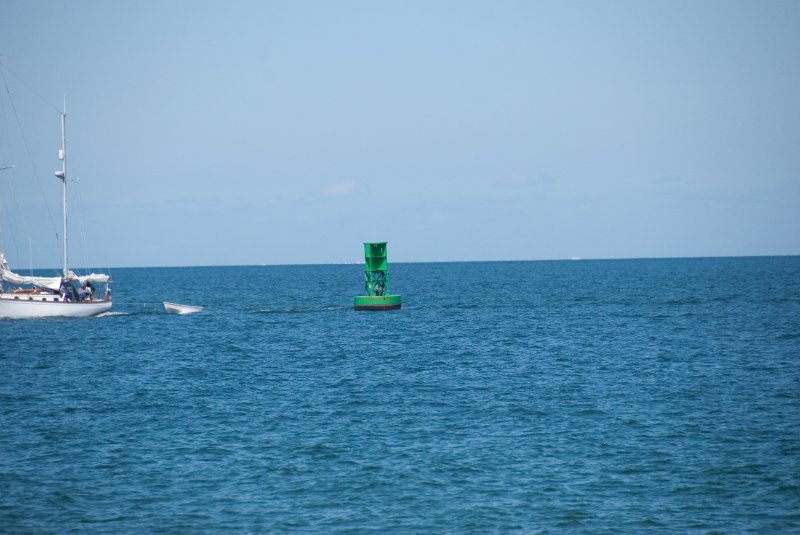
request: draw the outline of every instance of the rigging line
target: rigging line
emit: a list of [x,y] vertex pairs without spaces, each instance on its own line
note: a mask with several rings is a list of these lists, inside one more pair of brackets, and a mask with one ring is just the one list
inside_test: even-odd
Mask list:
[[[78,209],[75,211],[77,215],[73,217],[74,225],[77,229],[80,237],[80,250],[83,266],[82,268],[84,276],[92,273],[94,268],[102,269],[100,264],[94,264],[91,260],[89,253],[90,249],[87,246],[85,216],[86,211],[85,209],[86,203],[80,186],[72,188],[75,194],[76,205]],[[105,271],[111,278],[111,267],[105,269]],[[78,185],[81,183],[77,182]]]
[[[27,84],[23,78],[18,75],[0,60],[0,74],[4,70],[8,71],[11,74],[18,80],[30,91],[44,102],[47,106],[51,108],[55,111],[60,115],[61,111],[44,97]],[[5,77],[3,77],[4,82],[5,84]],[[7,85],[6,88],[8,90]]]
[[[11,171],[8,176],[8,180],[3,180],[2,186],[6,184],[10,195],[0,194],[0,216],[4,215],[10,231],[11,242],[13,245],[13,249],[16,259],[22,259],[17,238],[19,234],[19,221],[21,220],[25,234],[30,240],[30,233],[27,227],[27,222],[25,218],[20,216],[21,212],[15,191],[15,178],[16,176],[15,167],[13,165],[3,169],[8,169]],[[3,220],[0,220],[0,251],[4,250],[2,242],[3,232],[2,234]],[[4,107],[2,120],[6,120]]]
[[15,181],[13,175],[7,184],[10,191],[10,198],[13,203],[13,209],[9,208],[6,204],[5,196],[3,196],[2,203],[4,212],[8,214],[8,222],[11,227],[11,236],[15,252],[16,258],[21,260],[22,256],[20,253],[17,237],[19,233],[19,225],[18,220],[20,221],[26,237],[30,240],[31,236],[26,220],[24,216],[19,215],[24,213],[21,211],[15,191]]
[[51,229],[55,231],[56,241],[59,242],[59,237],[49,204],[46,201],[47,198],[39,176],[38,170],[36,166],[20,120],[17,111],[16,106],[11,95],[3,69],[0,69],[0,77],[2,78],[5,89],[19,130],[29,159],[38,185],[43,198],[45,201],[45,205],[51,225]]
[[[10,225],[11,234],[10,234],[14,249],[15,256],[21,267],[23,255],[20,252],[18,237],[20,233],[20,224],[28,243],[29,271],[32,273],[31,233],[24,212],[21,210],[15,190],[16,177],[14,172],[8,182],[9,196],[3,195],[0,204],[2,204],[3,210],[7,215],[7,220]],[[13,204],[12,208],[7,202]],[[6,198],[10,199],[8,202]]]
[[84,205],[83,197],[80,187],[74,187],[73,189],[77,202],[78,211],[76,211],[79,217],[72,219],[77,219],[76,224],[80,236],[81,254],[83,258],[84,270],[84,275],[91,271],[91,266],[88,258],[86,245],[85,230],[82,212],[85,210],[81,209]]

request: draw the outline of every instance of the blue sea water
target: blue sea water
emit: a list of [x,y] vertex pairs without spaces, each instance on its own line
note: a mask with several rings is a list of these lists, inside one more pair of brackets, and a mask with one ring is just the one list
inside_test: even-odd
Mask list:
[[[800,532],[800,257],[593,261],[391,264],[392,289],[403,295],[403,309],[389,312],[354,312],[351,298],[362,290],[362,266],[277,266],[135,269],[114,269],[114,314],[87,320],[0,320],[0,532],[9,533],[771,533]],[[164,313],[161,300],[205,305],[202,314],[181,317]]]

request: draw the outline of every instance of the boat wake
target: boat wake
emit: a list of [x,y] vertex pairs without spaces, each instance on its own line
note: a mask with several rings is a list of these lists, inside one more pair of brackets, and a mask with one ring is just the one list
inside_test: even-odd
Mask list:
[[104,317],[121,316],[126,316],[131,314],[127,312],[108,311],[110,312],[105,312],[100,314],[94,317],[100,318]]

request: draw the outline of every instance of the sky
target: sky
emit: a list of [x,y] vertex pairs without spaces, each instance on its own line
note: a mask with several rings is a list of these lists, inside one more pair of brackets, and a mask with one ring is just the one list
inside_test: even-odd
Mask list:
[[363,241],[388,241],[390,262],[777,255],[800,255],[800,1],[602,1],[250,2],[140,1],[134,2],[5,0],[0,6],[0,167],[15,166],[0,173],[2,245],[13,267],[60,267],[61,188],[52,172],[59,167],[59,111],[66,95],[70,188],[70,264],[109,267],[264,264],[347,263],[363,259]]

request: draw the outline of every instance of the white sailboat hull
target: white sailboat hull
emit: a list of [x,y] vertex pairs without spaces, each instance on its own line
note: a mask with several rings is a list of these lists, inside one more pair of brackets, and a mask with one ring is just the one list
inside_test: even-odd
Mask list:
[[97,301],[75,302],[52,301],[50,297],[38,297],[16,296],[8,294],[0,294],[0,318],[12,318],[16,319],[29,318],[68,317],[86,317],[95,316],[111,310],[113,301]]

